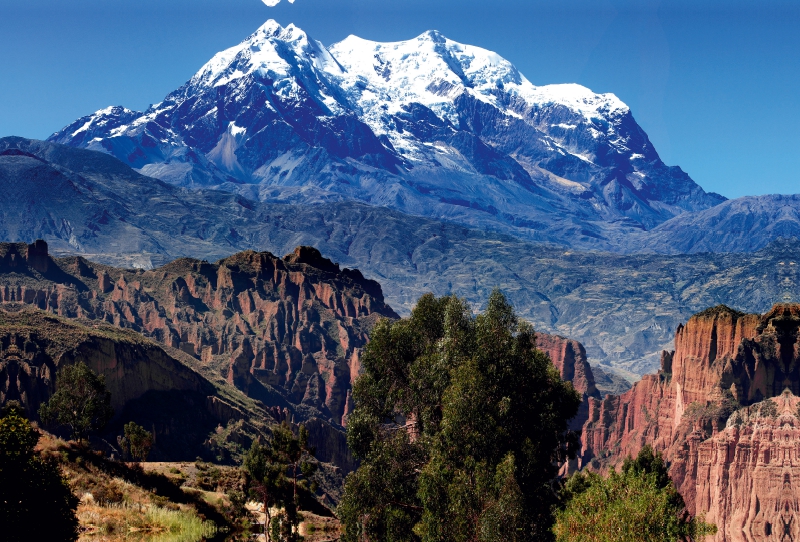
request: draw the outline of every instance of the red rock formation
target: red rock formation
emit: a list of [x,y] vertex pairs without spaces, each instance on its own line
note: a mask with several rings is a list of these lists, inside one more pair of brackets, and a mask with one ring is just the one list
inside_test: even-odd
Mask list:
[[692,509],[705,513],[706,520],[718,525],[717,541],[748,542],[759,540],[800,540],[800,420],[798,416],[799,398],[787,390],[779,396],[739,410],[731,416],[725,429],[710,439],[701,442],[689,441],[681,459],[692,464],[695,498]]
[[548,355],[564,380],[571,381],[577,391],[587,397],[595,397],[599,399],[600,395],[596,388],[591,366],[588,362],[585,349],[580,342],[556,335],[536,333],[536,347]]
[[[685,326],[679,326],[675,338],[676,351],[662,354],[662,368],[657,374],[645,376],[623,395],[589,400],[589,411],[582,435],[582,453],[576,465],[604,469],[617,465],[625,456],[634,455],[647,443],[660,450],[671,463],[670,474],[692,513],[705,514],[721,528],[718,540],[783,540],[784,529],[799,529],[796,520],[791,528],[777,522],[778,508],[785,505],[783,475],[789,472],[788,487],[795,483],[794,472],[776,470],[778,464],[789,469],[800,449],[795,416],[800,388],[800,305],[778,304],[764,316],[742,314],[723,306],[694,315]],[[778,417],[753,416],[756,406],[737,411],[741,406],[774,404],[781,408]],[[774,539],[766,532],[779,527],[781,535]],[[798,510],[795,501],[790,501],[792,511]],[[774,401],[763,401],[772,397],[781,397]]]
[[26,303],[65,317],[98,320],[143,333],[169,347],[179,349],[197,359],[201,367],[206,367],[249,395],[269,405],[290,406],[304,417],[316,415],[340,425],[348,412],[348,393],[360,369],[359,357],[371,326],[381,317],[398,317],[384,302],[379,284],[364,278],[357,270],[341,269],[311,247],[300,247],[282,259],[268,253],[242,252],[213,264],[184,258],[151,271],[114,269],[74,257],[53,260],[46,257],[46,245],[32,245],[0,244],[0,271],[7,267],[0,283],[0,303]]
[[565,338],[560,336],[541,333],[536,333],[536,342],[537,348],[548,354],[554,365],[559,372],[563,380],[570,381],[578,392],[582,394],[582,402],[577,415],[570,423],[570,428],[574,430],[580,430],[589,416],[589,398],[600,399],[601,396],[595,385],[594,377],[583,346],[580,342]]

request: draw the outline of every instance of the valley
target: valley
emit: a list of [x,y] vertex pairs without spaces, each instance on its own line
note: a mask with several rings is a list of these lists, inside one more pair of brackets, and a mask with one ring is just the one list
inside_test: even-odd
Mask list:
[[[380,42],[353,35],[327,46],[297,26],[270,19],[239,43],[219,51],[159,102],[137,111],[115,104],[76,119],[43,140],[0,136],[0,473],[8,489],[21,473],[54,473],[60,505],[79,521],[81,541],[192,533],[191,539],[236,539],[267,530],[267,541],[464,540],[581,540],[577,530],[607,520],[636,540],[658,541],[659,520],[674,539],[740,542],[800,540],[800,196],[777,194],[728,198],[704,189],[679,167],[667,165],[626,102],[577,84],[534,84],[501,55],[430,30],[404,41]],[[108,418],[83,434],[40,408],[69,387],[57,378],[78,366],[108,391]],[[28,517],[15,498],[5,497],[10,517]],[[104,400],[93,396],[87,405],[64,408],[78,417]]]

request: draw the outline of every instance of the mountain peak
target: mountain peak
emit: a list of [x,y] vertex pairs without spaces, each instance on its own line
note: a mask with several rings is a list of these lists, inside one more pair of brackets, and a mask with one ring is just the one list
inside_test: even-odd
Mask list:
[[268,19],[265,23],[260,26],[255,32],[243,40],[242,44],[257,44],[268,40],[272,38],[282,41],[288,41],[307,40],[308,36],[303,30],[291,23],[285,27],[281,25],[273,19]]
[[435,43],[446,43],[447,39],[442,33],[437,30],[433,29],[425,32],[419,36],[418,36],[417,40],[429,40]]
[[278,33],[283,31],[285,29],[276,20],[272,19],[267,19],[249,38],[260,34],[269,35],[275,35]]
[[288,76],[298,64],[308,63],[318,70],[340,72],[339,66],[321,43],[309,37],[304,31],[293,24],[283,27],[276,20],[270,19],[239,44],[218,53],[198,71],[190,81],[190,86],[218,87],[257,71],[267,74],[271,73],[281,77]]
[[406,41],[378,42],[352,36],[327,48],[291,23],[284,27],[271,18],[240,43],[216,54],[185,85],[142,114],[107,110],[77,121],[51,138],[56,141],[110,152],[146,174],[180,185],[224,186],[252,197],[292,201],[305,191],[385,205],[437,217],[456,217],[469,224],[499,224],[519,235],[548,240],[565,235],[559,227],[543,234],[542,228],[568,219],[553,210],[567,208],[599,227],[577,228],[601,239],[624,218],[626,226],[649,229],[679,213],[718,204],[678,168],[666,168],[623,102],[613,94],[597,94],[578,84],[535,86],[508,60],[490,50],[454,41],[432,29]]

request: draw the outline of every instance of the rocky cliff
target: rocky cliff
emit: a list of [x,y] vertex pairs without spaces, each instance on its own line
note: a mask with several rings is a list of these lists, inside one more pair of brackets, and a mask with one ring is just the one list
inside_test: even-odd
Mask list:
[[[230,443],[246,442],[255,437],[267,435],[271,417],[263,407],[230,389],[212,383],[175,356],[168,353],[159,345],[135,332],[96,322],[88,326],[16,303],[5,303],[0,310],[0,404],[16,399],[35,417],[39,406],[55,392],[57,370],[65,366],[82,362],[104,377],[116,415],[108,428],[107,441],[114,443],[123,423],[133,420],[155,433],[155,443],[151,458],[156,459],[191,460],[198,456],[229,458]],[[216,436],[216,427],[231,427],[224,437]]]
[[303,419],[315,416],[339,426],[350,407],[349,390],[360,369],[359,356],[370,328],[380,317],[398,317],[384,301],[379,285],[356,270],[343,269],[322,257],[316,249],[300,247],[282,259],[268,253],[242,252],[213,264],[204,261],[181,259],[151,271],[115,269],[74,257],[49,259],[45,242],[33,245],[0,243],[0,303],[25,303],[65,317],[104,322],[142,333],[164,345],[186,353],[213,379],[223,380],[268,405],[286,408]]
[[[800,327],[800,305],[778,303],[765,315],[745,314],[721,306],[698,313],[676,331],[674,352],[663,352],[660,372],[645,377],[623,395],[588,400],[589,414],[582,433],[583,450],[577,465],[603,469],[615,465],[648,443],[663,452],[671,465],[671,474],[691,513],[706,513],[721,528],[718,540],[771,540],[769,532],[792,534],[796,523],[779,523],[779,508],[785,505],[781,491],[791,491],[798,443],[795,433],[797,397],[800,393],[800,347],[797,340]],[[797,507],[793,500],[788,506],[784,520],[789,521]],[[743,537],[743,528],[751,534],[751,538]]]
[[601,399],[601,394],[596,386],[592,369],[587,359],[585,350],[582,344],[577,341],[556,335],[536,333],[536,342],[537,348],[548,354],[554,365],[559,372],[563,380],[570,381],[578,392],[582,395],[582,402],[578,414],[571,422],[570,429],[580,430],[589,416],[588,403],[588,398]]
[[741,409],[732,415],[724,429],[712,438],[704,441],[694,438],[688,439],[680,459],[690,464],[694,486],[694,510],[704,512],[708,521],[716,523],[719,529],[716,541],[747,542],[759,540],[796,541],[800,535],[800,491],[800,422],[798,410],[800,399],[787,389],[781,395]]

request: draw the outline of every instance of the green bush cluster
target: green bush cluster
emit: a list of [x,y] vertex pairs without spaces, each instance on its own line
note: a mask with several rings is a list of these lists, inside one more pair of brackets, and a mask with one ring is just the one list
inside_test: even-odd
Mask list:
[[566,483],[561,493],[564,504],[556,513],[556,522],[553,529],[557,542],[670,542],[700,540],[706,535],[716,533],[716,526],[705,523],[702,519],[690,517],[681,496],[676,490],[668,474],[666,465],[660,455],[653,452],[652,448],[646,445],[635,459],[626,459],[620,472],[613,471],[605,478],[593,472],[573,475]]

